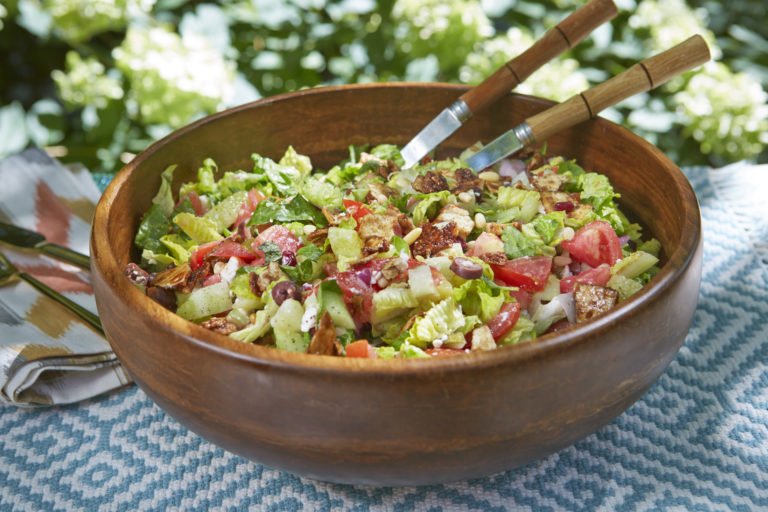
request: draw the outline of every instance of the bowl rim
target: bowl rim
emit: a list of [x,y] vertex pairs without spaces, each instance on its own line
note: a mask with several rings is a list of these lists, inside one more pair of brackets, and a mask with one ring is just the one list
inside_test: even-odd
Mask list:
[[[679,242],[657,274],[644,288],[606,313],[584,324],[570,326],[562,330],[519,344],[447,357],[403,359],[397,360],[335,357],[293,352],[241,342],[208,330],[167,310],[142,293],[125,278],[106,235],[110,206],[134,170],[162,145],[204,125],[238,112],[304,96],[365,89],[386,88],[434,88],[454,91],[458,94],[468,90],[468,86],[459,84],[412,82],[381,82],[375,83],[325,86],[272,96],[224,110],[202,118],[170,133],[152,144],[122,168],[108,185],[98,203],[91,231],[91,253],[97,255],[92,260],[92,269],[101,273],[108,286],[123,295],[125,304],[136,313],[146,314],[148,308],[155,308],[152,315],[155,320],[200,349],[239,360],[247,364],[318,373],[381,375],[437,375],[442,373],[521,364],[529,360],[548,356],[551,352],[568,350],[591,340],[616,322],[660,298],[687,268],[701,240],[701,222],[699,206],[691,185],[680,169],[660,150],[633,132],[604,118],[596,118],[591,122],[606,123],[623,132],[670,168],[671,185],[675,186],[683,200],[686,227],[682,232]],[[547,104],[555,103],[538,97],[511,92],[508,94]]]

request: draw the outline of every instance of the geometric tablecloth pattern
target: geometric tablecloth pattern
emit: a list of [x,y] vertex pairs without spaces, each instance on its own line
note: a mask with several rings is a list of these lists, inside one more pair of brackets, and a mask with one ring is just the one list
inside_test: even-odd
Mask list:
[[558,453],[510,471],[468,481],[421,487],[380,488],[330,484],[267,468],[224,451],[185,429],[156,406],[135,386],[72,405],[38,409],[0,407],[0,510],[307,510],[405,511],[492,510],[768,510],[768,245],[768,168],[740,164],[722,169],[686,168],[702,207],[704,234],[703,280],[694,323],[678,355],[651,389],[622,415],[593,434]]

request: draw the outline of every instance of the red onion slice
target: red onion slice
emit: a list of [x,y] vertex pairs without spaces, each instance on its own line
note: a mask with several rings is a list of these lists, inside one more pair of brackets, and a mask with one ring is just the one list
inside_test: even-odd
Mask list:
[[477,279],[481,277],[483,273],[483,266],[467,258],[460,257],[456,257],[449,268],[458,276],[465,279]]

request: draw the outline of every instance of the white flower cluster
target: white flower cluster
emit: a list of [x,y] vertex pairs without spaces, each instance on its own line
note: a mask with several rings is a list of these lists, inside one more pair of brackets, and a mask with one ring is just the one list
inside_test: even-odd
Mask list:
[[[460,68],[460,79],[466,83],[475,84],[480,82],[509,60],[520,54],[533,44],[535,40],[532,34],[514,26],[506,34],[489,39],[478,44],[473,52],[468,55],[464,66]],[[561,58],[553,60],[534,73],[514,90],[515,92],[539,96],[558,101],[562,101],[585,90],[589,85],[587,78],[578,70],[579,64],[576,60],[568,58]]]
[[712,153],[734,160],[755,157],[768,142],[768,95],[754,79],[744,73],[733,73],[724,64],[717,62],[708,62],[703,71],[693,76],[684,89],[675,95],[678,109],[685,119],[685,132],[699,142],[702,152],[706,154]]
[[96,34],[109,30],[120,30],[127,26],[130,20],[146,16],[152,9],[157,0],[45,0],[46,10],[52,15],[56,32],[65,41],[73,45],[82,42],[86,41]]
[[647,49],[654,53],[660,52],[668,49],[694,34],[702,34],[710,48],[713,58],[718,59],[721,53],[713,33],[707,29],[707,15],[705,9],[694,9],[688,6],[684,0],[644,0],[638,6],[635,12],[629,19],[629,27],[636,29],[646,29],[650,31],[651,37],[646,40]]
[[469,0],[456,0],[448,2],[441,0],[396,0],[392,12],[393,21],[397,24],[396,40],[399,51],[409,59],[419,59],[433,55],[438,58],[440,70],[454,70],[459,68],[476,43],[493,35],[493,28],[480,2]]
[[170,28],[164,26],[140,27],[131,25],[128,30],[124,42],[112,51],[117,66],[130,82],[129,98],[137,104],[139,117],[145,124],[166,124],[173,128],[181,126],[201,115],[214,112],[222,104],[226,102],[231,94],[235,75],[235,63],[226,60],[210,44],[207,39],[193,34],[181,37]]
[[66,56],[66,72],[61,70],[54,70],[51,75],[58,88],[60,97],[69,107],[80,107],[91,105],[98,109],[104,109],[110,100],[118,100],[122,98],[124,93],[119,79],[105,74],[105,66],[94,57],[83,59],[76,51],[69,51]]
[[744,73],[734,73],[725,65],[717,61],[721,53],[714,36],[706,27],[707,18],[704,9],[693,9],[687,6],[683,0],[644,0],[629,21],[631,28],[643,28],[649,30],[648,49],[656,53],[671,47],[695,33],[701,34],[707,41],[714,60],[690,74],[675,78],[665,85],[665,89],[673,93],[674,108],[681,116],[685,134],[693,137],[699,144],[703,154],[713,153],[725,158],[735,160],[753,157],[761,152],[768,140],[768,96],[758,81]]
[[8,9],[2,4],[0,4],[0,32],[4,27],[4,20],[8,15]]

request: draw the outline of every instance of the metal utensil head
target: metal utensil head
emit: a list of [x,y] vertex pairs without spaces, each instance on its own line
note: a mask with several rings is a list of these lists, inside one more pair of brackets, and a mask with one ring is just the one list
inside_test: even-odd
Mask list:
[[40,234],[17,226],[1,222],[0,223],[0,241],[2,241],[18,247],[29,248],[35,248],[40,244],[45,242],[46,238]]
[[418,162],[441,142],[449,136],[471,117],[471,113],[463,100],[458,100],[442,111],[431,121],[404,147],[401,153],[405,161],[404,169],[410,168]]
[[534,142],[534,138],[529,125],[524,122],[502,134],[469,158],[467,161],[468,166],[476,172],[479,172],[520,149],[524,146]]

